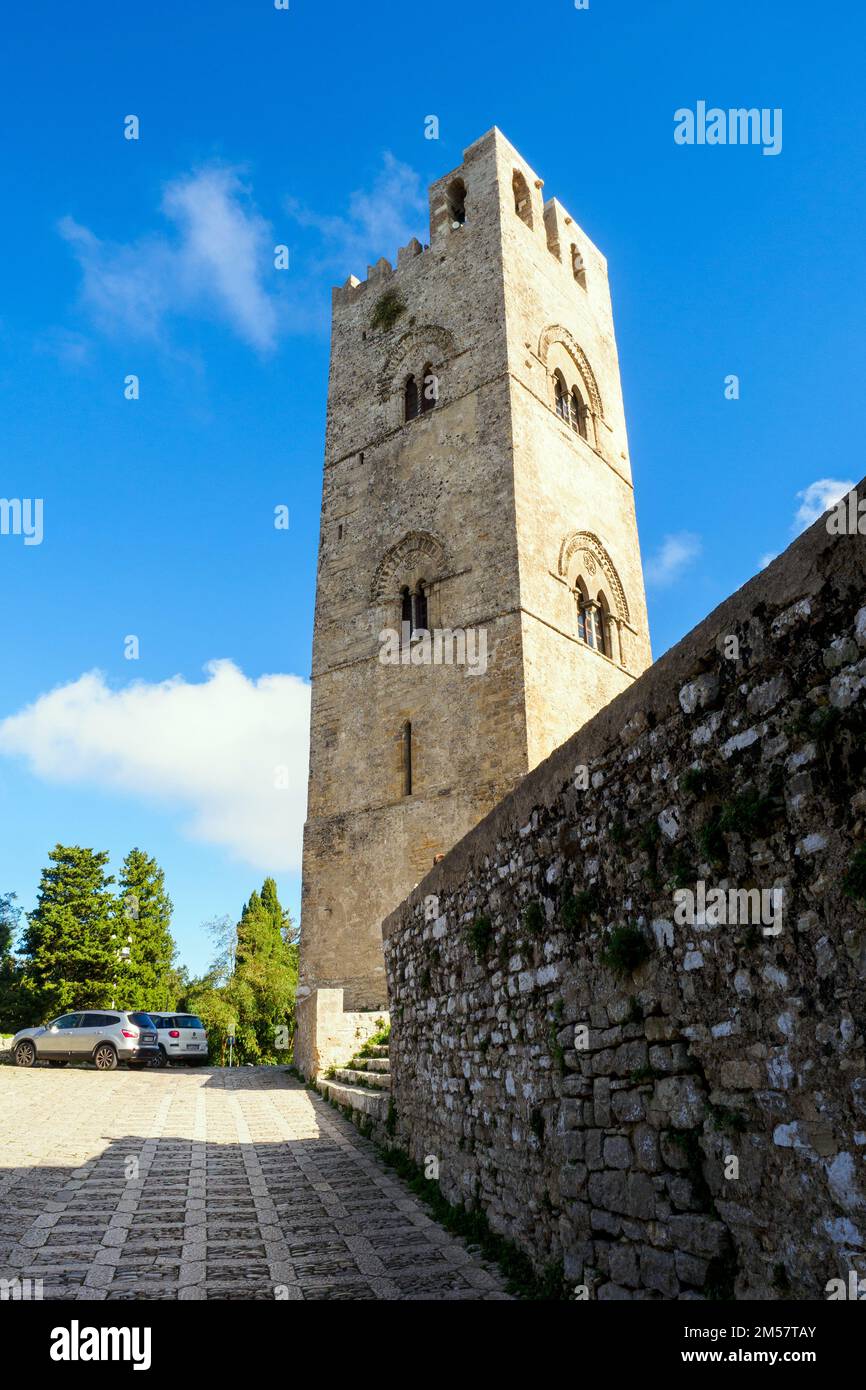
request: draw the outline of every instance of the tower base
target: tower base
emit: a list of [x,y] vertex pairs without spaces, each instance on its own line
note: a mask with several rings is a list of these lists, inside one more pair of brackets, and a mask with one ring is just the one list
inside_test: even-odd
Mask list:
[[332,1067],[344,1066],[367,1040],[389,1022],[388,1008],[372,1011],[345,1011],[343,1005],[343,988],[312,988],[303,997],[299,991],[296,1006],[296,1026],[293,1062],[305,1078],[311,1080]]

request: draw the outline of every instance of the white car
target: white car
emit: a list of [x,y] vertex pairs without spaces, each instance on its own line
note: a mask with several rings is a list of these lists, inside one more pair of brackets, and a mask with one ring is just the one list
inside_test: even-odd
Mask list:
[[161,1067],[170,1062],[182,1062],[188,1065],[205,1065],[208,1060],[208,1044],[206,1030],[200,1018],[192,1014],[180,1013],[168,1014],[150,1011],[150,1015],[157,1029],[157,1039],[160,1057],[154,1064]]

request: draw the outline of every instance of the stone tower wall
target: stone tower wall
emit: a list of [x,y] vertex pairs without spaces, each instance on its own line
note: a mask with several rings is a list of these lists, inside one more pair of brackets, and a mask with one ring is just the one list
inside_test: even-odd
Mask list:
[[[385,260],[335,292],[313,662],[310,783],[303,872],[299,1062],[309,1072],[325,1064],[315,1045],[315,1014],[304,1002],[317,989],[343,989],[347,1011],[380,1011],[387,1001],[379,924],[434,862],[508,792],[548,748],[633,677],[590,651],[579,691],[556,668],[577,662],[575,641],[555,631],[548,610],[560,605],[562,623],[575,625],[563,576],[554,578],[559,546],[547,524],[572,514],[572,531],[601,526],[598,510],[575,509],[580,485],[564,481],[576,464],[574,441],[555,442],[562,425],[514,376],[515,337],[532,317],[536,338],[563,318],[588,337],[609,402],[608,452],[624,437],[615,363],[591,322],[578,315],[561,264],[550,286],[517,240],[511,183],[516,151],[494,130],[466,150],[464,163],[430,188],[431,245],[424,251],[416,241],[401,250],[395,270]],[[487,671],[469,676],[461,666],[382,665],[379,632],[399,628],[399,589],[422,579],[429,585],[429,627],[484,630]],[[438,380],[439,401],[429,413],[405,423],[402,389],[410,371],[418,378],[428,363]],[[584,241],[606,335],[610,318],[602,258]],[[467,224],[454,228],[447,198],[458,178],[465,184]],[[536,564],[545,566],[540,620],[524,611]],[[412,727],[412,795],[402,796],[403,726]],[[392,299],[402,308],[391,326],[376,326],[376,311]],[[596,507],[624,505],[605,477]],[[609,528],[623,554],[630,511]],[[531,276],[535,287],[520,309],[509,300]],[[581,466],[611,472],[608,464],[588,448]],[[640,572],[635,530],[628,577]],[[635,585],[636,613],[645,630],[642,589]],[[546,513],[531,518],[533,488]],[[537,255],[553,261],[542,231]],[[560,479],[543,477],[548,456]],[[639,670],[647,643],[629,659]]]

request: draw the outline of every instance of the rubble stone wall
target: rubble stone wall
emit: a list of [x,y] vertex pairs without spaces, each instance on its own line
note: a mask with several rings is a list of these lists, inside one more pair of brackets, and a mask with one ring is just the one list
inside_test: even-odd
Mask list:
[[566,1278],[595,1298],[825,1298],[828,1281],[866,1269],[866,538],[830,535],[822,520],[522,781],[419,885],[383,925],[392,1027],[392,1139],[421,1164],[434,1156],[446,1197],[483,1208],[492,1226],[528,1251],[539,1270],[561,1264]]

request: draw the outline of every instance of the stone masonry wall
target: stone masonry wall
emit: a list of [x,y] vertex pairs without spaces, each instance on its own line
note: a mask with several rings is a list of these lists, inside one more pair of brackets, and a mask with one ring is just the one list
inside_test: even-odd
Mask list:
[[[392,1030],[393,1140],[421,1163],[433,1155],[446,1196],[484,1209],[492,1225],[530,1253],[538,1269],[562,1262],[566,1278],[597,1298],[823,1298],[828,1280],[866,1269],[866,538],[829,535],[822,520],[552,755],[451,851],[383,925]],[[724,923],[675,921],[677,890],[781,889],[782,921]]]

